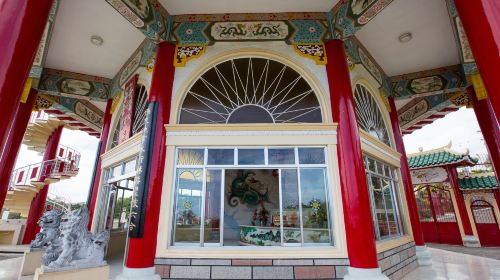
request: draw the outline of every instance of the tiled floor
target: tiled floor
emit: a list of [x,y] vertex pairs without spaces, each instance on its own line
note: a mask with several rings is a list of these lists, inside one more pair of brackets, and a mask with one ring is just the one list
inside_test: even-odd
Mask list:
[[[483,280],[496,279],[500,280],[500,260],[497,260],[481,257],[430,248],[433,254],[433,265],[426,267],[420,267],[413,271],[404,278],[404,280],[470,280]],[[5,280],[17,280],[18,275],[18,271],[21,265],[22,258],[12,258],[0,261],[0,279]],[[119,273],[122,265],[121,260],[110,261],[112,277]],[[24,277],[23,279],[32,279],[32,277]]]
[[427,247],[445,250],[460,253],[495,259],[500,260],[500,247],[486,247],[474,248],[457,245],[440,244],[434,243],[426,243]]
[[433,255],[433,262],[432,266],[420,267],[410,273],[403,279],[406,280],[443,280],[447,279],[454,280],[477,280],[500,279],[500,260],[498,260],[459,253],[437,249],[430,249]]

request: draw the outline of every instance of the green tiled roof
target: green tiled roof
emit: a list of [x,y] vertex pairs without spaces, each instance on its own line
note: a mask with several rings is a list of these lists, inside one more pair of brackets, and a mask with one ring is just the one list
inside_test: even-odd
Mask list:
[[434,152],[427,152],[408,156],[409,168],[412,169],[422,168],[426,167],[439,166],[451,164],[459,164],[463,162],[462,166],[463,165],[468,165],[475,164],[478,160],[469,156],[468,154],[460,154],[451,152],[446,149]]
[[459,178],[459,188],[463,190],[472,190],[489,189],[493,189],[498,188],[498,183],[495,176],[491,175],[487,176],[473,176],[469,177]]

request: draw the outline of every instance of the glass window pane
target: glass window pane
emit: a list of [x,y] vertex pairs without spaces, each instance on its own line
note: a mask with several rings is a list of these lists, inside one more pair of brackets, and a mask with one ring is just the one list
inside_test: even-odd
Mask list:
[[125,163],[124,172],[124,174],[131,173],[131,172],[135,172],[136,170],[136,160],[134,157],[134,159],[129,161]]
[[375,160],[372,159],[368,157],[368,169],[371,171],[375,172]]
[[174,242],[200,243],[200,230],[201,208],[202,199],[201,194],[203,182],[203,169],[179,169],[177,172],[177,182],[175,198],[175,221]]
[[178,154],[178,159],[177,164],[180,165],[203,165],[204,163],[204,149],[179,149]]
[[114,178],[119,176],[122,175],[122,166],[121,164],[112,168],[112,173],[111,171],[112,175],[111,178]]
[[374,203],[375,209],[375,213],[380,237],[384,237],[390,234],[386,218],[386,211],[385,206],[382,186],[379,178],[375,176],[372,176],[371,179],[373,190]]
[[300,148],[298,149],[299,155],[299,163],[302,164],[325,164],[324,148]]
[[376,164],[377,162],[377,168],[376,173],[381,174],[379,175],[384,175],[383,169],[383,165],[382,163],[377,161]]
[[281,246],[281,233],[279,225],[280,215],[279,186],[279,171],[270,169],[225,169],[224,214],[224,223],[223,236],[224,246]]
[[208,149],[208,155],[207,164],[210,165],[233,165],[234,163],[234,149]]
[[220,243],[220,222],[221,194],[222,174],[222,170],[207,170],[206,177],[206,186],[205,203],[204,207],[205,211],[204,226],[204,243]]
[[269,164],[295,164],[295,153],[294,149],[268,149],[268,160]]
[[329,229],[326,188],[324,169],[300,169],[300,181],[302,205],[302,217],[304,237],[304,243],[331,243],[330,233]]
[[283,169],[281,172],[282,201],[283,229],[284,233],[283,237],[284,243],[301,243],[302,241],[300,226],[299,196],[298,184],[297,171],[296,169]]
[[265,163],[264,154],[264,149],[238,149],[238,164],[243,165],[261,165]]

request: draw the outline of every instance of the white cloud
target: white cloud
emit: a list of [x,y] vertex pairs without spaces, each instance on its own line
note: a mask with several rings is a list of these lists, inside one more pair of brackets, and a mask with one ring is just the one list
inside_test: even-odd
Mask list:
[[462,107],[458,111],[450,113],[443,118],[437,120],[431,124],[425,126],[421,129],[403,137],[407,154],[418,152],[420,146],[425,150],[437,148],[447,145],[451,139],[452,143],[452,149],[460,151],[470,150],[471,155],[482,154],[486,154],[487,150],[476,118],[473,110]]
[[[88,192],[93,171],[98,142],[99,140],[95,137],[90,136],[84,132],[64,129],[61,137],[60,144],[73,149],[81,153],[80,169],[78,175],[66,180],[51,184],[49,188],[49,193],[62,197],[68,202],[74,203],[79,202],[85,202],[87,199]],[[37,163],[42,161],[42,157],[35,152],[29,151],[25,145],[22,145],[16,163],[16,168],[27,165]]]

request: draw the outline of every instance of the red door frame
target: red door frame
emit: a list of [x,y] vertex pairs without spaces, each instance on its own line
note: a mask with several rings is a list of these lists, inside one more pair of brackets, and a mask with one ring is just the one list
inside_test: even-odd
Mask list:
[[[424,236],[424,242],[437,243],[463,245],[462,239],[459,228],[458,221],[450,190],[437,186],[425,185],[415,190],[418,191],[425,188],[427,193],[427,200],[432,214],[433,222],[421,221],[421,225]],[[442,190],[442,191],[446,192],[452,206],[455,219],[455,222],[448,222],[438,221],[435,204],[435,197],[432,196],[431,191],[431,187]]]
[[[498,222],[493,205],[485,200],[473,200],[470,206],[472,214],[476,227],[477,232],[480,242],[482,246],[500,246],[500,230]],[[474,212],[475,208],[484,208],[482,209],[488,208],[491,214],[491,218],[493,218],[494,223],[478,223],[476,217],[476,213]],[[473,205],[476,203],[483,203],[483,205]]]

